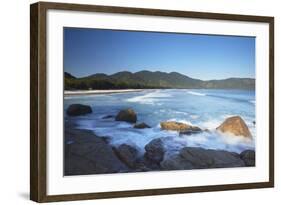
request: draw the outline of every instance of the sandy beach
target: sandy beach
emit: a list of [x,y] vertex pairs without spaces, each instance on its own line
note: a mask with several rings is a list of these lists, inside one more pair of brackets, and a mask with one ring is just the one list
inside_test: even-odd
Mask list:
[[135,92],[140,92],[145,90],[147,89],[121,89],[119,90],[78,90],[74,91],[66,90],[64,91],[64,95],[68,96],[71,95],[89,95],[106,94],[122,93]]

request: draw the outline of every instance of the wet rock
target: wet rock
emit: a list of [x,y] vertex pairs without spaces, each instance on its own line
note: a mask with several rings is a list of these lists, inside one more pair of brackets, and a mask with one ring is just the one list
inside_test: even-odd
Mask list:
[[160,166],[159,163],[156,163],[148,158],[144,155],[143,157],[137,160],[136,165],[136,170],[139,171],[156,171],[160,170]]
[[219,127],[215,128],[221,132],[226,133],[230,133],[236,136],[245,136],[243,137],[251,138],[252,136],[246,124],[243,119],[239,116],[228,117]]
[[130,145],[124,144],[121,145],[114,149],[117,155],[121,161],[125,163],[128,167],[133,168],[135,168],[136,162],[138,156],[138,152],[136,148]]
[[132,109],[124,109],[126,110],[121,110],[115,118],[116,121],[123,121],[131,123],[136,123],[137,119],[137,116],[134,110]]
[[161,162],[160,165],[163,171],[164,170],[189,170],[194,168],[194,166],[190,162],[179,155],[177,154],[175,154],[166,159]]
[[185,159],[192,163],[195,168],[210,168],[215,167],[213,168],[226,167],[239,167],[244,166],[244,164],[242,160],[236,155],[231,152],[226,151],[222,150],[217,150],[207,149],[192,147],[186,147],[188,148],[184,148],[180,151],[180,155]]
[[168,121],[166,122],[161,122],[160,124],[162,129],[165,130],[177,131],[181,133],[179,134],[184,134],[189,135],[193,133],[197,133],[202,131],[199,127],[190,125],[183,123],[172,121]]
[[91,107],[87,105],[77,104],[73,104],[69,106],[66,111],[67,115],[72,116],[76,116],[88,114],[93,112],[92,111]]
[[181,132],[178,134],[183,135],[187,135],[198,134],[202,132],[202,131],[199,127],[193,126],[189,127],[187,130],[183,131],[179,131]]
[[93,133],[89,131],[83,130],[72,129],[68,129],[65,133],[67,142],[70,138],[73,143],[65,145],[65,158],[64,167],[65,175],[76,175],[97,174],[127,172],[128,168],[116,155],[109,144],[108,144],[101,138],[97,136]]
[[138,129],[151,128],[150,126],[145,123],[138,123],[140,124],[136,124],[135,123],[134,128]]
[[174,170],[193,169],[216,168],[239,167],[245,166],[244,162],[240,159],[239,155],[235,154],[231,152],[221,150],[217,150],[205,149],[197,147],[186,147],[181,149],[179,153],[169,157],[161,162],[161,167],[165,170]]
[[109,142],[110,144],[111,137],[107,136],[102,136],[98,137],[100,138],[105,142],[108,144]]
[[246,166],[255,166],[255,151],[251,150],[247,150],[243,151],[241,154],[240,152],[240,157],[244,162]]
[[116,117],[113,115],[107,115],[101,118],[104,119],[108,119]]
[[148,143],[145,147],[146,152],[145,153],[145,157],[149,160],[155,163],[159,163],[163,160],[164,156],[165,150],[164,144],[161,138],[156,138],[158,139],[154,139]]

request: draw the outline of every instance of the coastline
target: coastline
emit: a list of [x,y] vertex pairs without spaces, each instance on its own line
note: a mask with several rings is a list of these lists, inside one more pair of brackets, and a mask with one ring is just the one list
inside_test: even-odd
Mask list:
[[64,93],[65,96],[78,95],[90,95],[107,94],[124,93],[135,92],[140,92],[146,90],[150,90],[148,89],[120,89],[118,90],[79,90],[75,91],[65,90]]

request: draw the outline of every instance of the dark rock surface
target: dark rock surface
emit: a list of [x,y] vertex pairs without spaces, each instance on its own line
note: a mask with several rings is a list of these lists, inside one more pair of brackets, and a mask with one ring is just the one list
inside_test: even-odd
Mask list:
[[156,138],[149,142],[145,147],[145,156],[148,160],[153,162],[155,163],[159,163],[163,160],[165,152],[165,149],[164,144],[161,138]]
[[193,126],[188,129],[184,131],[180,131],[180,133],[178,134],[183,135],[189,135],[202,133],[202,129],[198,127],[194,126]]
[[67,128],[65,132],[65,150],[64,173],[66,175],[76,175],[97,174],[112,173],[123,172],[127,172],[128,168],[116,155],[112,149],[112,147],[108,144],[101,138],[97,136],[90,131],[85,130],[71,129]]
[[66,111],[67,115],[72,116],[76,116],[83,115],[87,114],[92,113],[92,109],[91,107],[87,105],[77,104],[71,104],[67,109]]
[[136,148],[130,145],[124,144],[122,144],[116,148],[114,148],[115,153],[116,153],[120,160],[124,163],[129,167],[131,168],[135,168],[136,166],[136,161],[138,156],[138,152]]
[[251,150],[247,150],[243,151],[241,154],[240,152],[240,157],[244,162],[246,166],[255,166],[255,151]]
[[103,117],[102,118],[102,119],[106,119],[115,118],[115,116],[113,115],[107,115]]
[[150,126],[145,123],[138,123],[140,124],[136,124],[135,123],[134,128],[138,129],[151,128]]
[[221,150],[217,150],[205,149],[197,147],[186,147],[181,149],[179,153],[172,156],[165,160],[161,162],[161,167],[165,170],[174,170],[193,169],[216,168],[239,167],[245,166],[244,162],[240,159],[239,155],[237,155],[231,152]]
[[121,110],[117,115],[115,118],[116,121],[123,121],[131,123],[136,123],[137,119],[137,116],[134,110],[132,109],[124,109],[126,110]]

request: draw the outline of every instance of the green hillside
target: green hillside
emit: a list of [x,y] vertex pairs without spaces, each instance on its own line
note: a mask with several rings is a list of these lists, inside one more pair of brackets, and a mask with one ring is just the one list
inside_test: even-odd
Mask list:
[[139,72],[133,73],[126,71],[116,73],[111,75],[107,75],[102,73],[95,74],[85,77],[77,78],[69,73],[65,72],[64,75],[65,90],[78,90],[101,89],[140,89],[163,88],[176,88],[180,89],[184,88],[197,89],[201,88],[214,89],[255,89],[255,79],[249,78],[230,78],[222,80],[213,80],[205,81],[191,78],[182,74],[175,72],[168,73],[159,71],[153,72],[144,70]]

